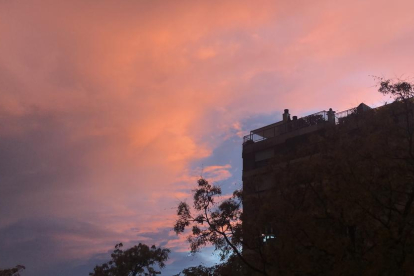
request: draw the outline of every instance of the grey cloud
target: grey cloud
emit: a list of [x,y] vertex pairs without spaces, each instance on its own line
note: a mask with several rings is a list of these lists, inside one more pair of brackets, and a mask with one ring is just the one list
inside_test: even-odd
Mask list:
[[[85,248],[91,247],[104,240],[108,246],[116,240],[116,234],[110,231],[106,230],[100,225],[95,225],[88,222],[69,219],[32,219],[20,220],[17,222],[0,229],[0,258],[2,267],[9,267],[18,264],[22,264],[26,266],[27,270],[24,275],[63,275],[54,273],[50,270],[61,270],[65,268],[69,270],[75,266],[80,266],[87,261],[82,260]],[[68,262],[68,255],[71,257]]]
[[[48,200],[57,195],[56,193],[73,189],[80,185],[87,169],[84,160],[89,150],[95,144],[90,141],[71,142],[71,131],[66,125],[64,120],[57,114],[34,110],[23,115],[1,114],[0,123],[3,127],[0,130],[0,215],[4,218],[15,215],[10,212],[20,210],[22,214],[37,211],[41,213],[47,213],[48,209],[39,210],[39,206],[28,205],[35,199]],[[42,206],[46,209],[53,206]]]

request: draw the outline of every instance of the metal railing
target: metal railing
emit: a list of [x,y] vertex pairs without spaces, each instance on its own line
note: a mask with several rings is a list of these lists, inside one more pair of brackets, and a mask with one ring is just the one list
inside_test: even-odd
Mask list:
[[342,123],[344,121],[346,117],[356,115],[358,111],[357,107],[355,107],[344,111],[338,112],[335,115],[335,123],[338,124]]
[[275,137],[298,129],[304,128],[315,125],[324,124],[328,122],[328,111],[322,111],[300,118],[284,123],[283,122],[275,124],[261,128],[251,131],[248,135],[244,136],[243,140],[243,144],[251,142],[256,142],[265,140],[269,138]]
[[269,138],[275,137],[298,129],[305,128],[310,126],[328,123],[329,118],[328,117],[329,112],[333,112],[334,117],[331,117],[332,123],[339,124],[343,123],[346,119],[354,116],[358,114],[359,107],[356,107],[343,111],[335,113],[331,110],[318,112],[307,116],[286,122],[281,122],[251,131],[248,135],[244,136],[243,140],[243,144],[257,142],[265,140]]

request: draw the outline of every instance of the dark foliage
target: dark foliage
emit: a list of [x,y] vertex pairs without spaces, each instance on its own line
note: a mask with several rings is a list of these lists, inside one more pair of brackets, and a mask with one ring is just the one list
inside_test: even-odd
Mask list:
[[246,275],[247,271],[248,271],[246,267],[236,255],[232,255],[224,262],[220,264],[210,267],[206,267],[201,265],[184,269],[183,271],[175,276],[223,276],[242,275]]
[[213,245],[220,254],[222,260],[226,259],[229,255],[233,254],[239,258],[241,262],[252,270],[259,273],[263,273],[260,269],[248,262],[242,255],[242,245],[243,247],[241,216],[242,212],[241,206],[242,192],[238,190],[234,192],[232,197],[222,201],[216,202],[221,194],[221,190],[219,187],[212,185],[206,180],[202,178],[198,180],[198,189],[194,190],[193,205],[196,214],[192,214],[190,207],[187,203],[181,202],[178,207],[177,214],[179,217],[174,226],[174,231],[178,234],[182,234],[187,227],[191,227],[191,235],[187,238],[190,244],[191,252],[195,253],[201,248],[209,244]]
[[115,245],[115,249],[111,255],[111,260],[108,262],[94,268],[94,272],[89,274],[92,276],[134,276],[139,275],[152,276],[160,273],[159,271],[155,270],[153,266],[156,265],[161,268],[165,267],[165,263],[171,250],[159,248],[154,246],[150,247],[144,244],[139,243],[138,245],[124,251],[121,249],[123,245],[122,243]]
[[22,265],[18,265],[13,268],[7,269],[0,269],[0,276],[20,276],[20,272],[24,270],[25,268],[26,267]]

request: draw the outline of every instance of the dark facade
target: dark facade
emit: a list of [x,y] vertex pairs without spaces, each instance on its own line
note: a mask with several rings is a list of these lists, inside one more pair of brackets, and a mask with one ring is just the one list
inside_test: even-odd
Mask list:
[[[372,109],[363,103],[358,106],[342,112],[336,112],[331,109],[327,111],[323,111],[300,118],[296,116],[291,117],[288,109],[284,109],[283,120],[267,126],[257,129],[251,131],[249,135],[244,136],[242,157],[243,159],[243,188],[247,194],[264,192],[269,189],[271,184],[267,181],[267,175],[271,175],[273,169],[269,166],[269,161],[273,159],[276,155],[294,153],[299,144],[307,143],[309,136],[328,127],[332,127],[357,114]],[[263,180],[254,181],[254,187],[249,186],[251,183],[250,179],[259,179]]]
[[[278,177],[277,169],[279,160],[284,160],[291,163],[299,162],[308,156],[316,153],[318,149],[312,146],[312,143],[317,143],[311,139],[317,134],[325,131],[330,128],[334,128],[340,124],[353,119],[372,108],[362,103],[357,107],[340,112],[335,112],[331,108],[327,111],[322,111],[300,118],[296,116],[290,116],[288,109],[285,109],[281,121],[251,131],[248,135],[244,136],[242,158],[243,156],[243,181],[244,199],[243,203],[244,213],[244,226],[245,238],[246,243],[257,243],[257,239],[261,240],[265,242],[274,237],[273,230],[271,226],[261,222],[264,225],[259,226],[255,224],[256,215],[260,212],[260,207],[263,202],[275,200],[275,198],[269,198],[270,191],[277,189]],[[255,230],[249,229],[249,222],[253,222]],[[281,156],[285,158],[276,158]]]
[[290,115],[286,109],[281,121],[252,131],[243,138],[243,255],[268,275],[412,275],[414,267],[410,261],[414,255],[414,152],[414,103],[411,98],[373,109],[364,104],[342,112],[335,112],[331,109],[300,118]]

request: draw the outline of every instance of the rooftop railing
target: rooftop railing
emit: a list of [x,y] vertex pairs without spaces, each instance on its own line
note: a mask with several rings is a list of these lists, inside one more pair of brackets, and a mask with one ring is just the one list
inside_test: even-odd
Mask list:
[[345,118],[349,116],[356,115],[358,110],[357,107],[355,107],[344,111],[338,112],[335,115],[335,123],[338,124],[339,124],[345,120]]
[[315,125],[324,124],[328,121],[328,111],[322,111],[307,116],[286,122],[282,122],[261,128],[251,131],[249,135],[244,136],[243,144],[250,142],[256,142],[261,141],[287,133],[299,129],[304,128]]
[[[317,125],[325,124],[329,122],[328,113],[333,111],[326,111],[324,110],[295,120],[291,120],[287,122],[280,122],[251,131],[248,135],[244,136],[243,140],[243,144],[250,143],[258,142],[300,129],[312,126]],[[347,117],[358,114],[358,108],[356,107],[347,110],[335,113],[331,120],[333,120],[329,123],[341,124]]]

